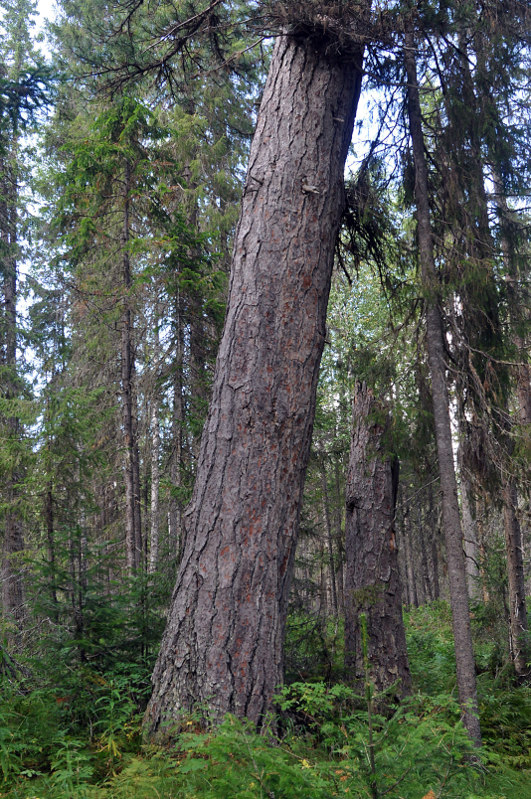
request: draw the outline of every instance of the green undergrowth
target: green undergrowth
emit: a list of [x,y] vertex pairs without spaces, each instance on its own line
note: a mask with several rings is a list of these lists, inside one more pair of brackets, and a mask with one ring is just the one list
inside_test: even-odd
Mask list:
[[[385,715],[377,713],[378,703],[356,695],[345,682],[319,679],[294,680],[277,698],[277,714],[258,735],[250,725],[228,716],[216,732],[202,731],[196,718],[188,718],[175,745],[164,749],[142,745],[141,719],[146,697],[146,678],[150,662],[115,662],[107,670],[83,663],[71,668],[56,663],[62,681],[69,677],[60,692],[58,679],[42,673],[36,686],[35,677],[15,682],[7,672],[3,679],[0,709],[0,797],[14,799],[260,799],[384,799],[531,799],[531,769],[530,744],[531,692],[527,686],[514,687],[506,669],[492,668],[492,643],[478,635],[477,650],[483,748],[477,759],[459,719],[455,695],[450,618],[445,603],[416,610],[406,617],[415,694]],[[328,664],[334,661],[333,642],[342,638],[340,629],[325,629]],[[292,662],[303,662],[305,652],[292,654]]]

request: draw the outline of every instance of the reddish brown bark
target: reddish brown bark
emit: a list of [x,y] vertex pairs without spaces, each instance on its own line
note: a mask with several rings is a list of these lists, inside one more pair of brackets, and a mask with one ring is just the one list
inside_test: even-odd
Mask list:
[[311,42],[284,35],[277,39],[253,141],[239,224],[236,233],[227,316],[215,372],[212,402],[203,435],[192,502],[186,513],[184,550],[161,649],[153,677],[154,689],[145,718],[148,733],[165,735],[164,727],[199,703],[207,704],[214,719],[229,711],[259,723],[271,707],[272,697],[282,678],[282,648],[287,599],[291,579],[303,483],[309,453],[319,363],[324,341],[326,312],[335,242],[343,206],[343,170],[352,132],[361,79],[361,55],[332,59]]

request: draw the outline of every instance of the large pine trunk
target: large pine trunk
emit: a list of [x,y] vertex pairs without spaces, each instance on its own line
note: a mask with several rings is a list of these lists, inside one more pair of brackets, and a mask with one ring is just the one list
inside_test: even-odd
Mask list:
[[360,617],[363,612],[367,620],[367,643],[371,677],[378,691],[385,690],[396,684],[395,692],[398,696],[408,693],[411,688],[411,682],[402,614],[402,598],[395,530],[397,474],[393,469],[393,460],[389,452],[389,421],[387,413],[375,400],[365,384],[358,384],[353,407],[353,425],[346,493],[346,545],[345,618],[345,665],[352,680],[363,685],[365,672]]
[[427,355],[430,373],[434,420],[442,498],[442,508],[455,649],[458,692],[463,715],[463,721],[471,738],[478,746],[481,742],[478,710],[475,668],[467,590],[463,541],[454,464],[448,394],[445,372],[444,339],[440,294],[434,258],[428,195],[428,180],[415,56],[415,37],[409,30],[405,37],[404,58],[408,81],[408,111],[415,170],[415,196],[417,211],[417,231],[422,285],[425,296],[426,332]]
[[361,84],[361,55],[337,58],[327,57],[316,43],[283,34],[276,43],[253,142],[234,250],[227,316],[216,367],[211,406],[202,438],[195,489],[186,515],[184,549],[167,624],[153,678],[154,689],[145,718],[147,732],[164,736],[166,725],[199,703],[208,706],[213,720],[228,712],[260,722],[271,707],[274,692],[282,680],[282,649],[286,609],[295,548],[303,483],[309,453],[319,364],[323,346],[334,247],[343,206],[343,173]]

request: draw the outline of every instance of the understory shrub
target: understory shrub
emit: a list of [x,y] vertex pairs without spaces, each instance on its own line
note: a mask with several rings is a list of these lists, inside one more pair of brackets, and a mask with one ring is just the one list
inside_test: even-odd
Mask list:
[[[499,670],[492,671],[485,665],[478,680],[484,748],[477,759],[462,725],[456,699],[450,616],[446,602],[414,610],[406,617],[415,694],[397,706],[385,706],[380,695],[360,696],[346,683],[328,680],[298,681],[286,686],[277,697],[277,714],[258,734],[251,725],[228,716],[216,731],[204,731],[192,716],[173,747],[157,749],[142,744],[141,721],[154,649],[131,646],[128,657],[122,629],[114,639],[107,633],[105,658],[71,659],[78,643],[65,640],[21,683],[2,677],[0,711],[0,796],[4,799],[329,799],[427,799],[531,799],[530,747],[531,690],[526,686],[515,687]],[[341,628],[332,624],[318,631],[336,676]],[[306,622],[298,618],[292,650],[302,664],[310,654],[300,637]],[[476,654],[484,665],[489,663],[489,641],[485,635]]]

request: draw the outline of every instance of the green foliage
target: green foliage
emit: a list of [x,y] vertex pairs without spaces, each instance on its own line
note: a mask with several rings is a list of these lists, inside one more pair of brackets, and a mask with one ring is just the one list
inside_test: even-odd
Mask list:
[[[451,690],[450,618],[447,603],[440,602],[407,614],[411,667],[417,686],[427,668],[434,673],[425,683],[434,693],[418,692],[384,715],[378,712],[378,695],[372,696],[372,745],[374,769],[370,757],[370,736],[367,700],[344,683],[297,682],[283,689],[277,700],[279,714],[258,734],[251,725],[228,716],[216,731],[204,731],[193,716],[187,721],[174,749],[142,748],[140,722],[143,671],[140,664],[126,658],[126,649],[118,646],[116,658],[106,661],[107,672],[84,663],[73,666],[72,649],[65,649],[57,678],[51,681],[52,662],[43,663],[49,686],[24,692],[4,679],[3,694],[6,700],[0,707],[0,750],[4,797],[11,799],[191,799],[311,799],[391,797],[395,799],[419,799],[428,795],[443,799],[524,799],[529,781],[528,726],[531,698],[529,687],[512,688],[501,686],[489,672],[482,673],[479,683],[484,747],[475,766],[470,755],[476,756],[460,720],[460,711]],[[60,685],[71,671],[70,682]],[[113,638],[106,647],[113,650]]]
[[450,610],[447,602],[436,602],[429,606],[423,606],[409,610],[405,615],[409,661],[413,681],[416,689],[429,694],[454,691],[455,685],[455,659]]
[[488,675],[482,675],[479,681],[480,699],[480,716],[483,739],[488,749],[486,755],[492,765],[498,768],[505,765],[518,769],[531,769],[531,688],[527,685],[503,689]]
[[18,685],[12,685],[4,676],[1,680],[0,727],[0,766],[4,784],[11,784],[21,774],[29,776],[37,775],[49,768],[59,733],[61,713],[52,692],[48,689],[38,689],[26,694]]
[[[318,744],[330,753],[328,767],[341,773],[343,786],[356,796],[377,796],[389,794],[396,789],[405,797],[421,796],[431,787],[437,795],[456,796],[468,785],[470,775],[466,765],[472,750],[468,737],[459,719],[459,709],[455,700],[447,695],[432,698],[420,695],[406,701],[389,717],[371,713],[369,725],[368,707],[363,707],[363,698],[356,695],[348,686],[338,685],[327,688],[321,682],[314,685],[294,684],[284,691],[280,706],[286,710],[302,712]],[[452,790],[445,789],[446,784],[452,784]]]
[[[128,721],[145,706],[150,690],[150,678],[164,623],[160,605],[166,602],[169,586],[160,574],[146,575],[140,574],[129,581],[111,584],[112,593],[105,594],[103,587],[105,560],[101,558],[83,577],[87,586],[73,586],[74,594],[79,599],[79,607],[73,611],[67,603],[60,602],[55,622],[46,631],[35,650],[32,662],[33,669],[58,695],[62,709],[62,717],[74,735],[82,735],[89,728],[91,740],[97,740],[112,753],[119,731],[126,729]],[[70,575],[59,573],[57,585],[65,585]]]
[[187,755],[177,767],[183,780],[181,784],[186,796],[198,795],[207,799],[224,799],[228,796],[236,796],[242,799],[264,799],[273,795],[277,799],[320,799],[326,796],[327,783],[305,758],[301,758],[288,748],[276,745],[267,729],[260,735],[253,731],[252,727],[229,716],[224,721],[215,735],[201,734],[184,734],[179,744]]
[[328,680],[342,677],[343,671],[343,621],[339,619],[329,619],[325,620],[313,615],[298,611],[289,614],[286,625],[286,634],[284,655],[287,681],[322,679],[324,674]]

